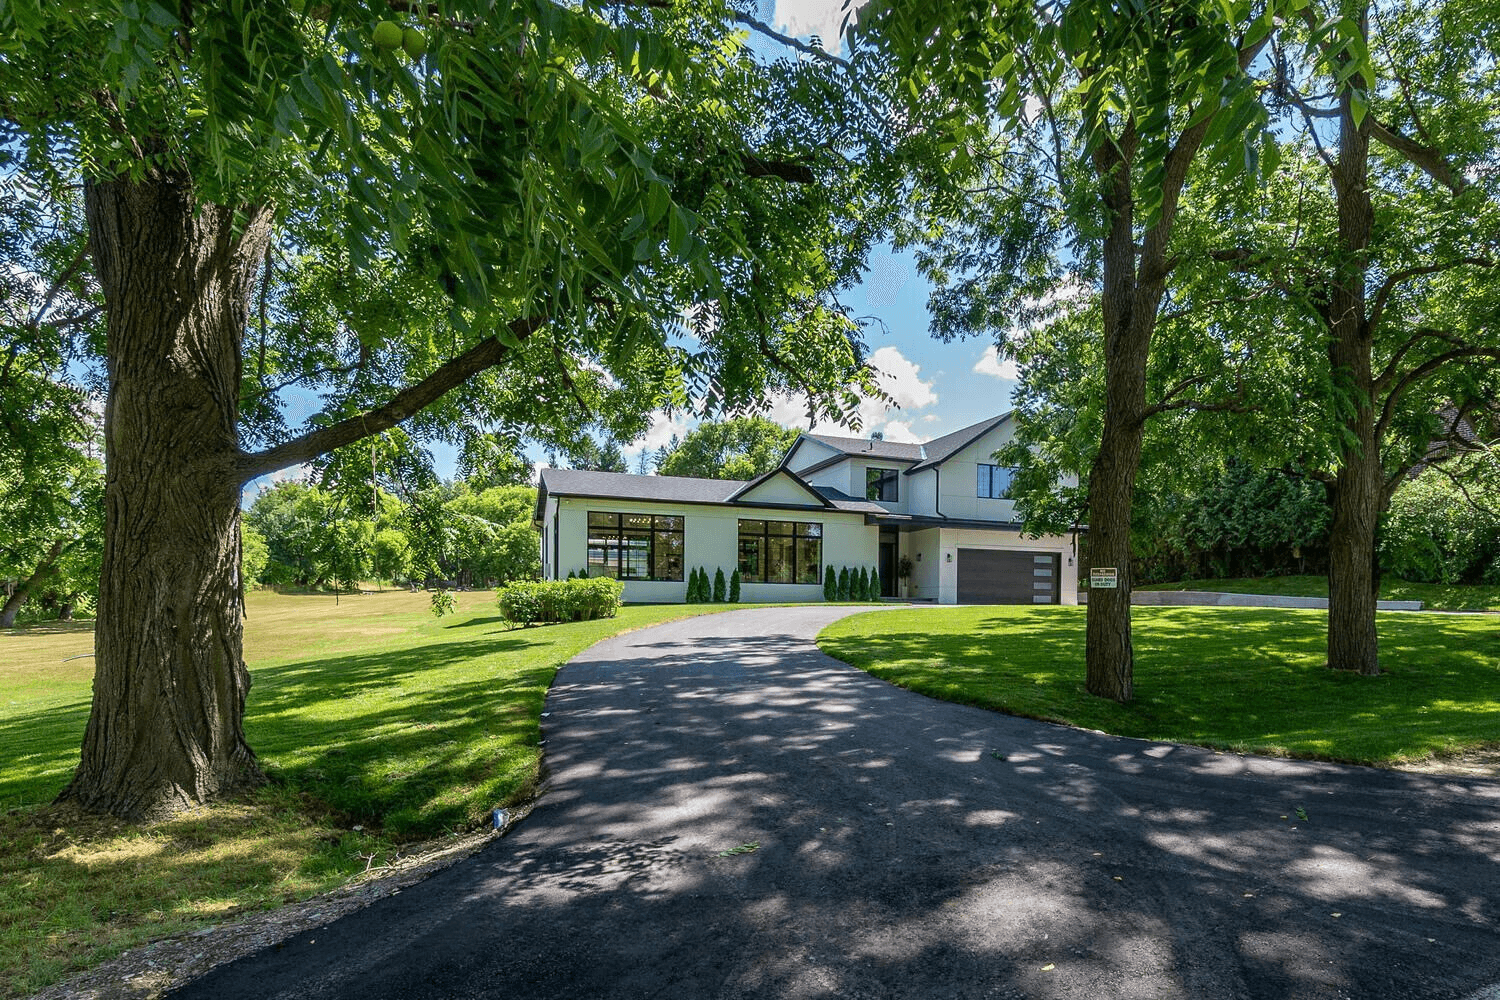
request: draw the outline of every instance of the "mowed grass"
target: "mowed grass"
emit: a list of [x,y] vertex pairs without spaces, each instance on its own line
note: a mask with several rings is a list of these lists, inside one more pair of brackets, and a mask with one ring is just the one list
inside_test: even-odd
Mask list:
[[[1417,583],[1385,575],[1381,581],[1379,598],[1383,600],[1422,601],[1424,610],[1451,611],[1500,611],[1500,585],[1490,584],[1477,585]],[[1319,575],[1291,575],[1251,578],[1188,580],[1173,583],[1147,585],[1136,588],[1143,590],[1198,590],[1222,593],[1264,594],[1306,597],[1328,597],[1327,577]]]
[[510,631],[498,620],[492,592],[458,593],[459,614],[433,619],[427,594],[392,591],[364,596],[250,594],[245,651],[253,678],[245,729],[272,783],[245,798],[154,825],[122,823],[48,805],[72,776],[90,704],[92,629],[90,623],[0,632],[0,996],[23,996],[141,942],[215,923],[234,913],[307,898],[391,859],[405,845],[481,826],[494,806],[515,804],[533,793],[540,768],[539,715],[556,668],[597,640],[625,630],[718,608],[673,606],[626,607],[616,619]]
[[989,607],[910,610],[851,617],[830,625],[817,639],[823,651],[891,682],[933,697],[1126,736],[1250,752],[1389,766],[1500,745],[1500,617],[1381,612],[1378,621],[1383,675],[1366,678],[1325,668],[1326,612],[1237,608],[1139,607],[1133,611],[1135,701],[1126,706],[1088,695],[1084,689],[1084,608]]

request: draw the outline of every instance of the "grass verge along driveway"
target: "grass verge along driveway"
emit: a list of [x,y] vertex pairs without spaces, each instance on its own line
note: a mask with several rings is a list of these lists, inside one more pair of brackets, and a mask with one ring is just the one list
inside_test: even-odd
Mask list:
[[826,628],[817,639],[822,651],[898,685],[937,698],[1121,735],[1249,752],[1388,766],[1500,744],[1500,621],[1487,616],[1466,617],[1383,612],[1378,619],[1383,675],[1371,679],[1325,668],[1327,612],[1235,608],[1145,607],[1133,609],[1135,701],[1127,706],[1088,695],[1084,689],[1085,608],[984,606],[899,611],[849,617]]
[[[1382,600],[1403,601],[1422,600],[1424,610],[1463,611],[1500,611],[1500,584],[1448,584],[1411,582],[1385,574],[1381,579],[1378,597]],[[1288,575],[1246,578],[1187,580],[1170,583],[1137,586],[1137,590],[1205,591],[1223,593],[1234,593],[1327,598],[1328,582],[1326,575]]]
[[253,676],[246,721],[247,735],[272,783],[250,795],[160,823],[132,824],[49,805],[76,767],[92,695],[92,624],[83,622],[0,633],[0,997],[23,996],[136,944],[327,891],[419,842],[476,827],[492,808],[528,798],[540,773],[539,715],[557,667],[600,639],[626,630],[731,606],[647,606],[623,608],[619,618],[509,631],[498,618],[493,592],[459,593],[457,614],[434,620],[426,593],[387,592],[360,596],[249,594],[245,654]]

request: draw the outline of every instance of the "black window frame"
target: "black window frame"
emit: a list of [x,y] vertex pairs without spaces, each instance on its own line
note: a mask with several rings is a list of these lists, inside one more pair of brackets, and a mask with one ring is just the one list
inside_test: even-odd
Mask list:
[[[899,482],[900,470],[895,468],[866,466],[866,499],[878,502],[899,503]],[[885,492],[883,486],[889,486],[889,496],[879,495]]]
[[[740,518],[738,522],[736,556],[742,582],[778,585],[822,585],[822,543],[824,536],[824,525],[820,522],[807,522],[761,518]],[[789,580],[766,580],[766,565],[773,538],[783,542],[790,542],[791,568]],[[798,557],[801,542],[817,542],[817,553],[814,562],[812,580],[801,579],[803,567]],[[752,570],[746,566],[747,540],[753,541],[756,565]],[[791,532],[772,531],[772,525],[791,525]],[[746,526],[759,524],[760,531],[747,530]]]
[[[1011,491],[1018,468],[990,463],[976,463],[976,498],[1009,500],[1014,498]],[[1005,470],[1008,474],[1001,492],[995,492],[994,481],[995,470]]]
[[[600,574],[626,582],[683,582],[685,578],[685,516],[643,512],[590,511],[586,515],[586,568],[592,577],[596,566],[606,569],[611,567],[609,556],[613,555],[613,574],[604,571]],[[680,556],[675,576],[657,575],[659,538],[677,536]],[[625,541],[627,537],[646,539],[645,564],[647,568],[646,575],[624,575],[627,569]],[[604,546],[605,558],[597,562],[593,558],[594,551],[602,546],[593,545],[596,528],[613,532],[614,543],[612,548],[607,541]],[[650,527],[626,527],[625,518],[650,518]],[[596,519],[613,518],[613,526],[595,524]]]

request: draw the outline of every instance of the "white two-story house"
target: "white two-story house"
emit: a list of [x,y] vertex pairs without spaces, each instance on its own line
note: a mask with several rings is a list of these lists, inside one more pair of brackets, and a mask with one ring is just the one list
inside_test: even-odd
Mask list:
[[535,518],[542,535],[543,577],[556,580],[581,571],[624,580],[626,601],[667,602],[684,600],[688,573],[697,568],[741,572],[743,602],[820,601],[827,568],[878,571],[884,596],[942,603],[1077,604],[1073,541],[1067,536],[1025,537],[1008,494],[1011,470],[998,464],[993,454],[1009,441],[1013,427],[1008,413],[924,443],[902,443],[803,433],[776,469],[750,482],[543,469]]

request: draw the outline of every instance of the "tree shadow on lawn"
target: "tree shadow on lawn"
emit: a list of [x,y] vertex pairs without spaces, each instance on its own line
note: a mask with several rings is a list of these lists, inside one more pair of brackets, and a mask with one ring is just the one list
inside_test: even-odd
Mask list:
[[[383,826],[394,836],[421,836],[473,825],[492,807],[526,796],[535,777],[539,711],[557,664],[542,648],[533,662],[517,656],[536,643],[519,635],[459,642],[436,642],[409,648],[306,660],[254,668],[246,718],[247,739],[274,780],[357,823]],[[0,745],[5,747],[6,763],[0,779],[0,805],[49,802],[72,777],[90,704],[81,702],[12,715],[0,721]]]
[[894,683],[938,698],[1132,736],[1363,762],[1391,760],[1493,742],[1500,731],[1500,698],[1491,677],[1500,657],[1500,634],[1477,621],[1440,616],[1393,614],[1379,616],[1384,674],[1371,678],[1326,669],[1326,614],[1319,612],[1177,608],[1136,609],[1133,619],[1136,700],[1124,707],[1084,692],[1084,616],[1080,610],[1019,608],[995,614],[993,609],[973,609],[971,627],[939,631],[923,626],[921,618],[882,618],[884,628],[823,635],[821,648]]
[[516,999],[564,996],[1172,996],[1461,996],[1500,977],[1495,901],[1485,888],[1500,830],[1500,794],[1493,784],[1237,756],[1117,739],[924,700],[813,653],[796,637],[650,639],[651,661],[623,658],[618,642],[589,651],[562,671],[547,706],[551,787],[531,819],[477,857],[387,901],[190,985],[182,997],[293,995],[317,972],[320,995],[476,994],[499,987]]
[[31,711],[5,715],[0,723],[0,811],[50,802],[70,779],[79,759],[79,751],[91,704],[85,699]]
[[329,657],[258,670],[246,722],[247,737],[275,778],[311,796],[357,823],[380,826],[391,836],[424,836],[475,825],[493,808],[527,796],[535,779],[541,705],[558,663],[543,647],[532,660],[517,656],[536,644],[518,636],[457,642],[447,641],[393,651]]
[[465,629],[478,626],[495,625],[509,625],[508,620],[501,616],[491,616],[487,617],[476,617],[442,626],[446,629]]

